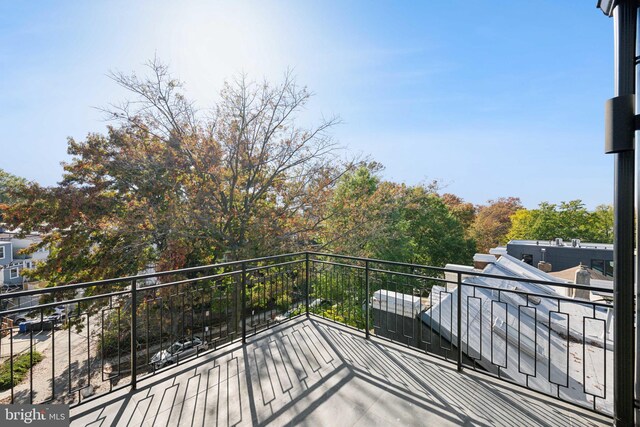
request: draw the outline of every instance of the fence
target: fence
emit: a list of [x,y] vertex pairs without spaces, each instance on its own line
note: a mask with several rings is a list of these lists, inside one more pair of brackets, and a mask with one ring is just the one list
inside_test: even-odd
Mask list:
[[[0,401],[33,403],[64,402],[75,405],[124,387],[136,387],[138,381],[251,336],[301,315],[319,316],[361,331],[365,337],[374,336],[423,351],[454,364],[458,370],[471,369],[603,413],[612,413],[612,341],[609,327],[612,322],[611,290],[515,277],[311,252],[304,252],[156,273],[0,295],[0,302],[14,296],[38,296],[40,303],[28,310],[12,309],[0,311],[0,317],[17,318],[24,315],[32,320],[20,326],[3,325],[0,335],[0,358],[8,368],[10,386],[0,397]],[[14,384],[14,356],[20,353],[45,355],[43,361],[29,368],[28,380]],[[577,289],[583,298],[570,297]],[[605,300],[590,300],[592,294]]]

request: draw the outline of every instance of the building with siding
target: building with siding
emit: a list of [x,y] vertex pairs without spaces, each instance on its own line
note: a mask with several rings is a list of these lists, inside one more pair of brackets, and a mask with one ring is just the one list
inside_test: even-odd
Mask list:
[[601,243],[584,243],[577,239],[566,242],[561,239],[556,239],[551,241],[543,240],[511,240],[506,247],[507,254],[535,267],[541,262],[550,264],[549,271],[560,271],[575,267],[581,264],[608,277],[613,277],[613,245]]
[[0,233],[0,278],[2,281],[1,285],[4,290],[10,289],[23,288],[25,281],[23,271],[34,267],[36,263],[44,261],[47,259],[49,252],[45,249],[40,249],[32,253],[23,253],[23,251],[32,245],[41,242],[42,238],[37,233],[19,237],[16,233],[10,232]]

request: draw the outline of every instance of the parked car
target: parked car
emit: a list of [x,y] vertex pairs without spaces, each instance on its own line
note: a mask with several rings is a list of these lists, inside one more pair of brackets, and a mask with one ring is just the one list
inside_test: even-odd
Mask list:
[[56,313],[48,316],[43,317],[43,321],[48,322],[52,322],[55,326],[59,326],[65,318],[67,316],[63,317],[62,315]]
[[208,347],[207,343],[202,341],[201,337],[194,336],[193,338],[189,337],[183,338],[173,343],[168,349],[159,351],[151,359],[151,363],[155,369],[159,369],[167,365],[178,362],[179,360],[187,358],[195,354],[200,351],[206,350]]
[[14,314],[7,315],[6,317],[12,320],[14,325],[18,326],[23,323],[24,323],[28,320],[26,316],[22,314],[18,313],[14,313]]
[[67,311],[65,306],[63,305],[59,305],[61,306],[56,306],[54,309],[55,312],[54,315],[59,317],[61,321],[62,320],[65,320],[67,316]]

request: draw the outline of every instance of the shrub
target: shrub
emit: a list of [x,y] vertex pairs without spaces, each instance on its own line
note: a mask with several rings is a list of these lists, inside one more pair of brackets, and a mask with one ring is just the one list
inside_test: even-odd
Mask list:
[[[29,352],[21,355],[13,357],[13,385],[11,379],[11,361],[9,360],[5,361],[0,367],[0,391],[6,390],[18,384],[27,376],[31,366],[32,366],[31,359]],[[37,351],[33,351],[32,358],[34,366],[43,359],[43,355]]]

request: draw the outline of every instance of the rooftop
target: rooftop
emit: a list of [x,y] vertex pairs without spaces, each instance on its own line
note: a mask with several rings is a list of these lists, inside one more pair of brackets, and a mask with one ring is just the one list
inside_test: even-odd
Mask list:
[[196,425],[342,425],[346,426],[397,425],[515,425],[587,426],[610,425],[610,419],[470,371],[457,372],[454,366],[419,352],[389,343],[373,336],[368,340],[360,333],[325,320],[301,317],[254,336],[245,346],[238,343],[140,382],[135,392],[125,388],[72,409],[72,426],[122,425],[133,426]]
[[[574,267],[567,269],[561,271],[551,272],[549,274],[560,279],[573,282],[575,278],[576,272],[581,268],[579,265]],[[584,267],[588,271],[590,275],[590,279],[599,281],[599,286],[601,286],[603,281],[611,282],[611,288],[613,282],[612,278],[604,275],[598,271],[588,267]]]
[[[474,301],[461,304],[461,343],[464,353],[484,369],[547,394],[561,396],[566,400],[607,413],[613,413],[613,401],[611,393],[606,393],[607,386],[611,384],[613,375],[613,343],[607,320],[612,314],[609,306],[579,298],[564,298],[562,289],[553,283],[561,283],[558,279],[508,255],[504,255],[481,271],[491,277],[470,276],[463,279],[463,285],[440,293],[434,300],[432,306],[421,314],[424,322],[438,330],[441,336],[451,342],[457,341],[456,321],[458,292],[462,289],[461,302]],[[511,280],[516,277],[545,283]]]
[[548,247],[582,248],[583,249],[596,249],[613,250],[613,244],[601,243],[595,243],[583,242],[578,239],[575,239],[575,247],[572,241],[564,241],[561,239],[557,239],[553,240],[512,240],[508,242],[508,245],[524,245]]

